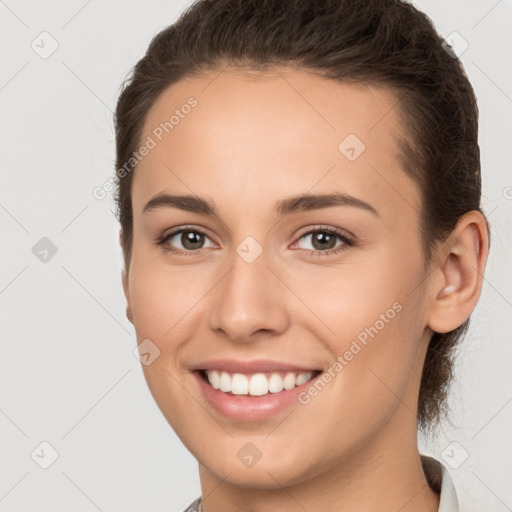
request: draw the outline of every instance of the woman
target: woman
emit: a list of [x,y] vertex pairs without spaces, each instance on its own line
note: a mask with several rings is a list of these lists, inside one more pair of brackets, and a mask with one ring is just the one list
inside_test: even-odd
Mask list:
[[202,495],[187,510],[210,512],[233,510],[392,510],[425,512],[458,510],[457,499],[448,472],[440,462],[418,453],[417,428],[431,433],[446,411],[446,397],[452,373],[452,353],[464,334],[480,294],[489,245],[488,225],[480,205],[481,189],[477,106],[473,90],[454,52],[448,51],[428,18],[409,4],[396,0],[337,1],[313,0],[201,0],[190,6],[177,22],[157,35],[123,87],[116,110],[117,202],[125,264],[122,281],[127,301],[127,316],[135,327],[146,380],[160,410],[199,464]]

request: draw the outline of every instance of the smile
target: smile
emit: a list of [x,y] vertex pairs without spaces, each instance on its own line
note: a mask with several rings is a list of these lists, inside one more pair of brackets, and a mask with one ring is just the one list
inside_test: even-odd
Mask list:
[[265,421],[284,413],[291,407],[304,407],[297,397],[324,371],[311,366],[284,360],[256,359],[250,361],[233,359],[216,359],[196,363],[189,368],[207,408],[232,421],[245,422]]
[[273,393],[279,393],[283,391],[287,391],[304,384],[322,372],[319,370],[314,370],[305,372],[291,371],[285,371],[263,372],[249,374],[239,373],[233,373],[221,370],[210,369],[201,371],[203,376],[213,389],[219,390],[225,393],[233,395],[242,395],[261,396]]

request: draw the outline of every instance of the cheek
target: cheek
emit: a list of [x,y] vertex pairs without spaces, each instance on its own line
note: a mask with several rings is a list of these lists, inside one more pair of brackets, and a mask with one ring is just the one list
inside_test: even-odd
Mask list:
[[[189,411],[191,407],[190,395],[184,391],[188,385],[178,364],[179,355],[182,348],[193,335],[190,319],[194,314],[194,307],[205,293],[186,270],[168,267],[136,256],[132,261],[130,281],[130,295],[134,317],[134,325],[138,343],[149,338],[158,348],[160,355],[149,365],[141,365],[149,389],[157,405],[169,423],[182,439],[187,437],[187,431],[190,427]],[[202,412],[197,409],[196,416]]]
[[192,314],[194,306],[199,304],[208,289],[204,276],[196,270],[192,270],[192,266],[168,266],[160,262],[148,261],[136,257],[132,262],[130,282],[130,295],[134,317],[135,328],[140,335],[150,338],[165,339],[172,338],[177,327],[186,316]]
[[[356,320],[349,316],[338,322],[338,335],[329,345],[333,355],[333,361],[326,373],[332,375],[331,379],[323,385],[312,387],[308,390],[308,396],[301,397],[304,408],[304,421],[310,434],[315,433],[321,445],[320,450],[330,458],[334,443],[337,447],[336,452],[342,453],[356,443],[364,443],[371,438],[390,421],[394,414],[403,407],[413,411],[415,407],[415,401],[411,399],[411,382],[415,380],[417,348],[413,339],[408,338],[412,308],[394,307],[367,311]],[[313,418],[323,417],[322,425],[317,424]],[[376,316],[377,312],[382,312],[387,322]],[[318,447],[306,456],[313,458]],[[405,415],[411,414],[404,408]]]
[[361,403],[375,404],[379,408],[389,409],[398,400],[395,395],[402,397],[406,394],[412,374],[416,371],[420,340],[424,327],[424,301],[419,283],[425,278],[419,255],[413,250],[405,257],[396,250],[389,249],[376,254],[364,263],[364,271],[357,267],[318,268],[311,271],[306,279],[296,280],[294,290],[307,304],[311,312],[300,323],[306,330],[313,331],[327,346],[332,355],[332,365],[337,360],[340,364],[333,369],[337,400],[349,406],[353,403],[355,415]]
[[[415,262],[399,260],[400,254],[387,246],[374,251],[362,252],[338,264],[324,265],[311,265],[306,272],[286,271],[285,280],[290,284],[298,298],[302,300],[301,306],[309,323],[309,327],[315,324],[329,334],[330,339],[348,340],[360,334],[364,342],[365,329],[370,329],[374,332],[373,326],[377,325],[377,331],[389,330],[389,323],[395,323],[400,309],[408,299],[408,294],[419,280],[419,268]],[[296,320],[301,318],[296,314]]]

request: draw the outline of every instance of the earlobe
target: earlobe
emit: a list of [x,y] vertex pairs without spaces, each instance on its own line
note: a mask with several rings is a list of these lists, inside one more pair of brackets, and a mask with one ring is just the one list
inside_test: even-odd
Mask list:
[[433,292],[433,300],[429,309],[428,326],[433,332],[445,333],[453,330],[460,326],[470,315],[477,303],[481,290],[488,249],[488,234],[485,219],[480,212],[472,211],[461,217],[450,237],[445,241],[444,248],[449,247],[449,252],[440,258],[439,269],[442,274],[442,279]]

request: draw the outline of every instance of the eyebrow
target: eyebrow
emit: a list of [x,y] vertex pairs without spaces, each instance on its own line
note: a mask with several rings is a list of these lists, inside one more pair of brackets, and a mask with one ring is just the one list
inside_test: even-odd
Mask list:
[[[378,217],[379,215],[375,208],[368,203],[360,199],[350,195],[342,193],[332,193],[328,194],[303,194],[280,200],[275,203],[275,211],[278,216],[282,217],[288,215],[294,214],[331,207],[342,206],[356,207],[367,211]],[[143,209],[144,214],[160,208],[171,207],[195,213],[206,216],[218,216],[218,212],[214,204],[206,199],[191,195],[172,195],[164,193],[160,193],[149,200],[146,204]]]

